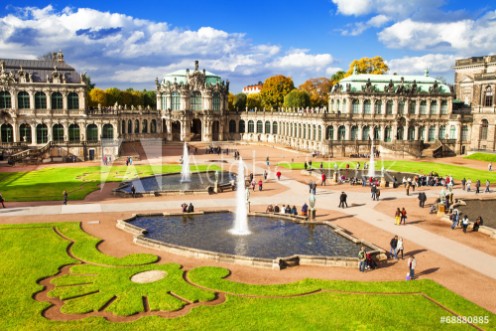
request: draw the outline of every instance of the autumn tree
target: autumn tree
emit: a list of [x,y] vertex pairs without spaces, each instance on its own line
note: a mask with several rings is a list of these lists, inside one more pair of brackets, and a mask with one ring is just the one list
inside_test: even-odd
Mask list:
[[260,93],[252,93],[247,96],[246,105],[246,107],[250,110],[252,110],[256,108],[259,110],[260,110],[262,105]]
[[234,109],[240,111],[241,111],[245,110],[247,102],[247,95],[244,93],[240,93],[235,96],[234,105]]
[[310,98],[309,94],[305,91],[300,90],[296,89],[293,89],[292,91],[287,94],[284,98],[284,107],[301,108],[308,107],[310,104]]
[[228,94],[228,104],[227,102],[228,109],[229,111],[233,111],[235,108],[234,104],[235,102],[235,98],[236,98],[234,94],[230,92]]
[[330,79],[331,85],[332,86],[336,85],[341,79],[345,78],[345,72],[341,70],[338,71],[332,75]]
[[281,75],[276,75],[266,79],[261,90],[260,95],[262,105],[265,109],[269,110],[281,107],[284,102],[284,98],[288,93],[294,89],[294,84],[292,78]]
[[115,88],[109,88],[105,90],[105,92],[107,96],[107,104],[108,106],[112,106],[116,103],[120,104],[118,105],[123,105],[123,103],[121,101],[121,97],[122,91],[114,87]]
[[103,107],[109,106],[107,105],[106,92],[99,88],[94,88],[88,93],[89,101],[89,106],[92,107],[96,107],[99,105]]
[[359,74],[384,74],[388,72],[389,68],[385,62],[384,62],[383,58],[379,56],[374,56],[376,57],[370,58],[364,57],[357,60],[353,60],[350,65],[349,70],[346,72],[345,77],[352,75],[355,69],[356,64],[357,72]]
[[328,101],[329,92],[332,86],[330,79],[322,77],[323,78],[317,78],[309,79],[299,86],[299,90],[307,92],[309,96],[310,100],[310,106],[315,107],[322,107],[327,105]]

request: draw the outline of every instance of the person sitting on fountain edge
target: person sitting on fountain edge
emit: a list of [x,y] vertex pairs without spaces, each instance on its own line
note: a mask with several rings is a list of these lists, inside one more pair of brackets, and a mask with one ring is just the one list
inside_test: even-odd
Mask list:
[[299,215],[298,214],[297,209],[295,205],[294,204],[291,210],[291,214],[295,216]]
[[270,204],[267,206],[266,213],[273,213],[274,211],[274,206],[273,208],[272,204]]
[[190,203],[187,210],[188,213],[194,212],[194,207],[192,203]]
[[187,212],[188,208],[188,205],[186,203],[182,203],[184,204],[181,204],[182,212],[185,212],[183,213]]
[[305,203],[307,202],[305,202],[302,207],[301,210],[301,215],[303,216],[307,216],[308,210],[308,205]]

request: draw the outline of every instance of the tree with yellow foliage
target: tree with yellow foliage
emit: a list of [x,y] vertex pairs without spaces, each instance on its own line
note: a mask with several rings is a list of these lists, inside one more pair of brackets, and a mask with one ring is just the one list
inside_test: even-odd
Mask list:
[[322,107],[327,105],[329,92],[332,86],[331,80],[327,78],[322,77],[320,78],[315,78],[309,79],[299,86],[299,91],[305,91],[309,95],[310,99],[310,107]]
[[99,105],[103,107],[107,107],[107,100],[105,91],[99,88],[92,88],[88,95],[89,99],[89,106],[92,107],[96,107]]
[[347,72],[346,71],[345,78],[353,74],[356,66],[356,73],[361,74],[379,74],[381,75],[386,73],[389,71],[389,67],[387,65],[384,61],[382,57],[376,56],[372,58],[364,57],[360,59],[352,61]]
[[262,105],[266,110],[270,110],[279,108],[283,106],[285,96],[294,89],[294,84],[292,78],[281,75],[276,75],[266,79],[261,90],[260,95]]

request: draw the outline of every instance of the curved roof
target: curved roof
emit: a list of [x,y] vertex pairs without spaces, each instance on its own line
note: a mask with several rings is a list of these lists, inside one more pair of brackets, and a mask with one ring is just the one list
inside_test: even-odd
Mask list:
[[451,90],[449,86],[434,78],[424,75],[388,75],[366,74],[354,74],[341,80],[339,84],[344,87],[348,84],[350,84],[350,92],[358,92],[362,91],[362,87],[370,80],[371,83],[377,91],[384,91],[385,87],[387,88],[391,80],[395,86],[401,85],[402,82],[405,87],[412,86],[415,82],[418,92],[429,92],[429,88],[437,84],[438,91],[441,93],[451,94]]
[[221,77],[212,73],[208,71],[202,72],[204,71],[190,71],[182,69],[183,70],[178,70],[171,73],[165,74],[162,83],[167,83],[167,82],[180,84],[181,83],[185,84],[188,83],[188,76],[190,76],[194,73],[197,72],[201,73],[201,75],[205,74],[205,83],[214,85],[222,82]]

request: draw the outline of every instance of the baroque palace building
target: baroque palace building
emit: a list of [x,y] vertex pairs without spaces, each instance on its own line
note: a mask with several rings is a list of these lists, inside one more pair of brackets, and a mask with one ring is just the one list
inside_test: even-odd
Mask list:
[[423,76],[353,74],[334,86],[330,94],[328,107],[313,109],[246,110],[242,112],[228,111],[229,82],[214,74],[200,69],[197,60],[193,70],[180,70],[156,79],[157,107],[153,109],[134,108],[116,104],[107,108],[88,108],[85,78],[65,62],[63,53],[54,53],[51,60],[30,60],[0,59],[0,141],[2,152],[17,162],[40,151],[51,157],[69,157],[73,160],[87,160],[107,155],[117,157],[122,142],[155,139],[166,143],[170,141],[201,141],[209,144],[218,141],[239,141],[275,144],[330,156],[346,156],[370,153],[372,142],[386,154],[399,156],[444,155],[463,154],[472,150],[495,151],[496,122],[494,93],[496,78],[496,57],[492,56],[458,60],[455,65],[455,89],[429,76],[427,71]]

